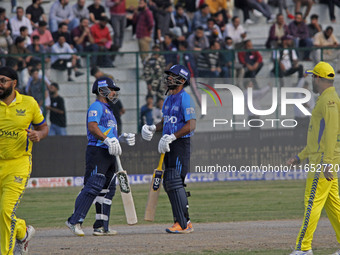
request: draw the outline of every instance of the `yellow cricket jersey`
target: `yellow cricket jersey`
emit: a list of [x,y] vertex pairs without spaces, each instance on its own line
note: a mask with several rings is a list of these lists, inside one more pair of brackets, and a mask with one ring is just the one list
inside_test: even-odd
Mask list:
[[334,87],[328,87],[318,98],[315,107],[312,112],[311,120],[310,120],[307,139],[307,145],[298,155],[301,161],[302,161],[308,157],[312,163],[321,164],[337,164],[340,162],[334,162],[335,159],[340,157],[340,101],[337,93]]
[[32,142],[28,138],[26,129],[31,129],[32,125],[42,125],[45,121],[38,104],[33,97],[19,94],[16,90],[16,98],[9,106],[0,100],[0,160],[16,159],[25,156],[31,156]]

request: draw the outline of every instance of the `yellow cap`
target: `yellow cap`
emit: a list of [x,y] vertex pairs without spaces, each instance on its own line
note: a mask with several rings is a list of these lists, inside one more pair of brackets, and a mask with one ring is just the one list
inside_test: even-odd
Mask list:
[[309,74],[313,74],[326,79],[333,80],[334,80],[335,74],[333,67],[329,64],[325,62],[321,61],[316,65],[315,66],[313,70],[307,70],[306,73]]

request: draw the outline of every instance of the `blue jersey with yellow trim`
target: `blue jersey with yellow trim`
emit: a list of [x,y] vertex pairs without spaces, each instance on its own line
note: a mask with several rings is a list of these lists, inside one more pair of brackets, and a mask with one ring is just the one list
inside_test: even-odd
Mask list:
[[90,107],[88,110],[87,115],[87,130],[88,146],[95,146],[105,148],[108,146],[104,144],[103,141],[97,139],[93,134],[89,132],[88,127],[88,123],[91,122],[97,122],[98,126],[102,133],[104,133],[107,137],[111,138],[114,137],[118,138],[117,135],[117,123],[115,118],[108,104],[101,102],[97,99]]
[[[196,119],[195,109],[195,105],[189,94],[182,89],[180,92],[174,95],[171,95],[166,98],[162,109],[164,121],[163,126],[163,134],[173,134],[180,130],[187,122],[192,119]],[[191,137],[194,132],[192,132],[182,137],[183,138]]]

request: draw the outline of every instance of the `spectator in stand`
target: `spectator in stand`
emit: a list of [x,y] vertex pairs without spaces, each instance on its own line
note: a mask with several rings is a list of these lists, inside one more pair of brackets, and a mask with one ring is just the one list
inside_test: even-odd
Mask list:
[[46,84],[46,81],[45,84],[45,88],[43,88],[43,81],[41,77],[39,75],[39,69],[35,68],[32,68],[30,72],[31,78],[29,82],[29,84],[27,84],[28,89],[27,93],[28,95],[33,97],[37,102],[42,111],[44,107],[44,103],[50,104],[49,94],[48,92],[49,84]]
[[229,13],[228,12],[227,8],[228,10],[227,1],[225,0],[206,0],[205,3],[209,6],[210,14],[213,16],[219,13],[221,13],[223,17],[225,22],[228,23],[228,19],[230,19],[231,18]]
[[318,19],[318,15],[316,14],[312,14],[311,17],[311,22],[312,23],[308,24],[309,33],[309,37],[313,38],[315,34],[322,31],[322,27],[320,23],[319,25]]
[[[186,0],[180,0],[176,3],[182,5],[184,9],[190,20],[192,20],[196,11],[197,11],[198,5],[198,1]],[[192,28],[193,30],[195,29],[193,28]]]
[[32,4],[27,7],[26,10],[26,16],[31,22],[32,28],[38,28],[38,25],[39,21],[43,21],[47,22],[47,20],[44,10],[41,6],[42,0],[32,0]]
[[31,44],[31,40],[29,35],[28,34],[28,28],[24,26],[23,26],[21,27],[20,28],[20,36],[24,38],[25,40],[25,45],[24,43],[25,47],[26,47]]
[[126,25],[126,0],[106,0],[106,6],[110,8],[111,19],[111,23],[114,33],[114,40],[113,42],[115,46],[119,50],[122,46],[123,41],[124,37],[124,33]]
[[290,19],[294,19],[294,15],[291,14],[287,6],[286,0],[269,0],[268,3],[268,4],[273,6],[275,7],[279,7],[279,14],[283,14],[283,11],[285,11],[288,18]]
[[50,129],[48,134],[49,136],[60,135],[67,135],[66,130],[66,112],[64,100],[59,94],[59,87],[58,83],[53,82],[49,87],[51,101],[51,105],[46,107],[50,112],[50,118],[51,124]]
[[[94,38],[91,33],[89,26],[89,20],[86,18],[81,18],[80,23],[80,25],[72,30],[71,35],[73,39],[75,48],[76,48],[78,52],[90,52],[94,53],[98,51],[99,49],[98,45],[95,42]],[[97,63],[97,55],[92,55],[91,58],[90,63],[91,67],[94,67]]]
[[153,124],[155,124],[155,125],[161,122],[162,118],[163,118],[163,114],[162,112],[164,100],[163,98],[158,98],[156,103],[156,107],[153,108],[152,114],[153,120]]
[[339,7],[340,7],[340,0],[329,0],[327,1],[328,3],[329,13],[330,19],[332,23],[336,23],[335,10],[335,5]]
[[65,37],[61,35],[61,37],[60,35],[57,43],[55,43],[52,47],[52,53],[65,53],[65,55],[52,55],[51,58],[51,67],[55,69],[63,71],[66,70],[68,71],[68,81],[74,81],[71,77],[72,72],[72,68],[75,72],[75,76],[77,77],[83,75],[83,73],[78,71],[77,67],[76,66],[77,59],[76,55],[73,55],[74,52],[70,45],[67,43]]
[[186,41],[180,41],[178,45],[179,49],[179,51],[183,52],[182,55],[183,59],[183,63],[188,69],[190,71],[191,77],[197,77],[197,71],[195,59],[193,54],[189,52],[187,52],[188,48],[188,42]]
[[256,10],[262,14],[267,19],[267,23],[271,23],[274,22],[274,17],[271,12],[269,5],[262,0],[248,0],[249,7],[254,10]]
[[[27,47],[28,50],[33,54],[40,54],[45,53],[47,52],[44,46],[40,43],[40,39],[39,35],[33,35],[32,40],[32,44]],[[31,66],[41,69],[42,58],[39,56],[32,56],[32,57],[28,65]],[[44,57],[45,63],[48,63],[50,59],[50,58],[45,55],[45,59]]]
[[254,21],[251,20],[249,14],[251,8],[250,8],[247,0],[238,0],[236,1],[235,2],[235,7],[240,8],[242,10],[243,14],[244,23],[248,25],[254,24]]
[[[111,37],[107,24],[109,20],[106,16],[102,16],[99,23],[94,24],[90,29],[92,35],[94,39],[94,43],[98,45],[99,47],[99,51],[102,52],[107,52],[112,50],[112,41]],[[98,62],[99,66],[106,67],[114,67],[114,66],[111,59],[109,55],[101,55],[99,56],[98,57]]]
[[[13,60],[13,61],[17,61],[18,65],[18,71],[21,71],[25,69],[30,61],[32,57],[33,56],[27,56],[30,52],[25,46],[25,38],[18,36],[15,40],[15,44],[10,47],[10,54],[19,54],[24,56],[13,56],[9,58]],[[26,53],[26,57],[25,55]]]
[[314,4],[314,0],[293,0],[293,1],[295,4],[295,11],[296,13],[301,11],[301,7],[304,6],[306,6],[306,10],[304,15],[303,17],[303,21],[304,19],[305,21],[308,16],[313,4]]
[[[139,3],[138,7],[138,11],[134,13],[133,20],[133,22],[136,26],[136,37],[138,41],[139,51],[145,52],[146,51],[150,51],[151,41],[152,41],[151,37],[151,33],[154,26],[153,15],[152,13],[147,6],[147,4],[144,0],[140,0]],[[140,54],[143,64],[147,56],[147,53]]]
[[193,18],[192,25],[193,30],[196,30],[196,28],[201,27],[205,30],[207,30],[207,22],[210,17],[211,17],[209,7],[208,5],[204,3],[200,6],[198,11],[196,11]]
[[285,23],[283,14],[279,13],[276,17],[276,22],[270,27],[269,34],[266,44],[266,48],[278,48],[282,43],[282,38],[288,36],[289,32],[288,26]]
[[51,46],[55,43],[54,42],[51,32],[47,29],[47,23],[44,21],[39,21],[39,25],[37,29],[32,32],[31,38],[33,39],[34,36],[39,36],[39,44],[41,44],[47,52],[48,51],[49,51]]
[[90,72],[93,77],[94,75],[95,79],[97,79],[103,77],[107,77],[113,80],[114,79],[112,75],[105,73],[104,73],[97,67],[92,67]]
[[170,2],[165,2],[155,13],[154,11],[155,27],[155,36],[154,34],[155,43],[162,43],[164,40],[164,36],[170,32],[171,15],[172,11],[172,6]]
[[[337,39],[333,33],[333,28],[332,26],[328,26],[325,30],[325,31],[318,32],[314,37],[314,46],[317,47],[339,47],[339,43]],[[323,53],[323,61],[334,61],[338,62],[339,60],[340,55],[338,51],[333,49],[324,49],[322,53]],[[316,50],[313,57],[314,63],[318,63],[321,59],[321,50],[319,49],[317,50]],[[340,73],[340,69],[337,65],[338,73]]]
[[225,30],[226,22],[225,22],[222,14],[220,13],[218,13],[213,16],[213,17],[215,21],[215,22],[218,26],[223,36]]
[[232,39],[234,44],[236,44],[240,43],[245,39],[247,35],[245,30],[241,24],[240,25],[240,20],[238,16],[234,16],[232,19],[232,22],[227,24],[225,29],[224,32],[224,38],[227,37],[233,38]]
[[10,22],[12,31],[12,36],[14,39],[18,36],[20,35],[20,27],[25,26],[28,28],[28,34],[30,35],[32,32],[32,28],[30,20],[24,16],[24,11],[23,7],[18,6],[16,12],[16,16],[12,18],[11,18]]
[[126,113],[124,112],[126,111],[120,99],[119,99],[114,103],[110,101],[108,103],[116,119],[117,123],[117,131],[119,137],[122,133],[122,123],[121,116]]
[[144,71],[143,75],[147,85],[147,88],[148,94],[156,95],[156,97],[160,98],[164,98],[165,96],[165,88],[162,83],[163,83],[162,80],[165,68],[165,60],[163,56],[158,53],[160,51],[160,47],[158,45],[154,45],[152,48],[153,53],[150,57],[146,59],[144,66]]
[[197,64],[198,74],[199,77],[212,78],[217,78],[219,77],[228,78],[228,67],[223,65],[223,57],[221,53],[219,51],[221,48],[220,44],[218,40],[214,40],[216,41],[212,41],[209,49],[213,51],[214,52],[204,53],[202,52],[198,58]]
[[[161,49],[162,51],[173,52],[177,52],[177,48],[176,47],[173,43],[173,36],[171,33],[167,33],[164,37],[164,41],[161,45]],[[177,54],[175,53],[168,53],[163,55],[165,59],[165,65],[166,63],[165,69],[167,70],[172,66],[176,64],[177,64]]]
[[[290,23],[288,27],[289,29],[289,33],[294,39],[294,47],[297,48],[301,47],[302,48],[307,47],[312,47],[313,45],[312,39],[309,36],[309,32],[308,27],[305,23],[303,19],[302,14],[301,12],[297,12],[295,15],[295,20]],[[304,50],[303,59],[305,60],[309,60],[309,56],[310,52],[309,50],[305,51]]]
[[62,136],[67,135],[66,128],[66,112],[64,100],[59,94],[59,85],[56,83],[51,83],[49,87],[50,98],[51,102],[50,106],[46,107],[50,112],[50,121],[51,123],[49,131],[49,136],[61,135]]
[[8,54],[9,49],[12,44],[13,44],[13,40],[11,36],[9,35],[11,34],[9,30],[8,31],[6,23],[4,20],[0,20],[0,47],[2,54]]
[[222,40],[222,35],[218,25],[216,23],[214,19],[213,18],[209,18],[211,19],[208,19],[208,29],[205,33],[205,34],[208,38],[209,41],[220,40]]
[[[238,52],[238,54],[239,62],[243,65],[245,69],[245,73],[244,78],[249,78],[251,79],[253,83],[255,88],[258,89],[258,85],[256,80],[256,76],[262,68],[263,67],[263,63],[261,54],[257,51],[248,51],[246,52]],[[246,40],[245,43],[245,49],[248,50],[254,49],[251,40]]]
[[153,101],[153,96],[150,94],[149,93],[146,97],[146,104],[141,107],[140,120],[140,127],[144,126],[145,124],[148,125],[152,125],[154,124],[153,115],[154,104]]
[[67,24],[69,32],[70,31],[71,31],[76,27],[79,25],[79,20],[75,18],[72,7],[69,4],[69,0],[56,0],[52,5],[50,9],[49,20],[49,28],[51,32],[52,33],[58,30],[59,24],[63,23]]
[[99,21],[100,17],[105,16],[106,16],[105,9],[106,8],[102,5],[101,4],[101,0],[94,0],[94,3],[92,5],[88,6],[88,8],[90,20],[93,24],[98,23],[99,23]]
[[0,7],[0,20],[4,21],[7,27],[7,31],[8,29],[11,32],[12,31],[10,23],[10,21],[6,16],[6,9],[2,7]]
[[[189,50],[200,51],[209,47],[209,43],[208,39],[204,33],[204,31],[203,27],[197,27],[194,33],[193,33],[188,37],[187,41],[189,46]],[[195,52],[194,55],[197,59],[200,53],[199,52]]]
[[[292,48],[293,40],[289,37],[284,37],[282,40],[282,48],[284,49],[274,51],[273,53],[273,57],[274,61],[279,61],[278,66],[278,75],[280,78],[280,86],[283,87],[284,85],[284,81],[283,77],[286,77],[298,72],[298,80],[304,77],[303,69],[303,65],[299,64],[297,55],[296,51]],[[276,74],[275,69],[275,63],[274,65],[274,69],[271,71],[275,74]]]
[[59,37],[62,36],[63,36],[68,44],[73,48],[71,36],[69,31],[68,30],[68,25],[65,23],[59,23],[58,28],[58,30],[52,33],[52,36],[54,43],[58,42]]
[[186,14],[182,5],[178,4],[175,7],[175,12],[171,14],[171,20],[173,24],[173,27],[176,28],[180,29],[182,35],[186,37],[191,33],[191,25],[189,17]]
[[76,2],[72,7],[73,13],[76,19],[78,19],[79,24],[81,20],[83,18],[89,19],[90,18],[89,14],[89,10],[85,7],[85,0],[77,0],[77,4]]

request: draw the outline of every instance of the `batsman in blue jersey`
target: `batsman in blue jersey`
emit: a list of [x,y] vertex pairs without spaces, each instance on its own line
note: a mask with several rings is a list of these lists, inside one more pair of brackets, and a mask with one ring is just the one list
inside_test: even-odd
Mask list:
[[119,138],[117,134],[117,123],[112,111],[108,103],[110,101],[114,103],[117,101],[119,88],[112,79],[105,77],[100,77],[94,83],[92,89],[92,93],[96,94],[97,98],[95,102],[89,108],[87,114],[87,133],[88,143],[86,153],[86,170],[84,178],[84,186],[76,199],[75,204],[74,213],[67,219],[66,224],[72,233],[78,236],[85,236],[81,226],[93,202],[95,201],[96,211],[96,220],[93,226],[94,230],[92,235],[99,236],[107,236],[116,234],[118,232],[109,229],[109,221],[112,199],[115,194],[116,186],[115,176],[116,168],[116,160],[115,156],[121,155],[122,150],[119,142],[125,142],[132,147],[135,143],[135,135],[123,133]]
[[189,219],[187,193],[185,190],[185,179],[190,167],[190,138],[193,134],[196,126],[196,119],[194,102],[183,88],[187,85],[190,85],[190,73],[187,68],[181,65],[175,65],[165,72],[165,76],[164,81],[170,94],[165,100],[162,111],[163,115],[162,121],[156,125],[144,125],[142,128],[142,136],[145,140],[150,141],[155,131],[162,131],[163,135],[159,142],[158,149],[159,153],[165,153],[164,164],[165,162],[165,169],[163,183],[164,188],[168,195],[172,208],[174,220],[174,225],[165,231],[169,233],[188,233],[193,232],[193,226]]

